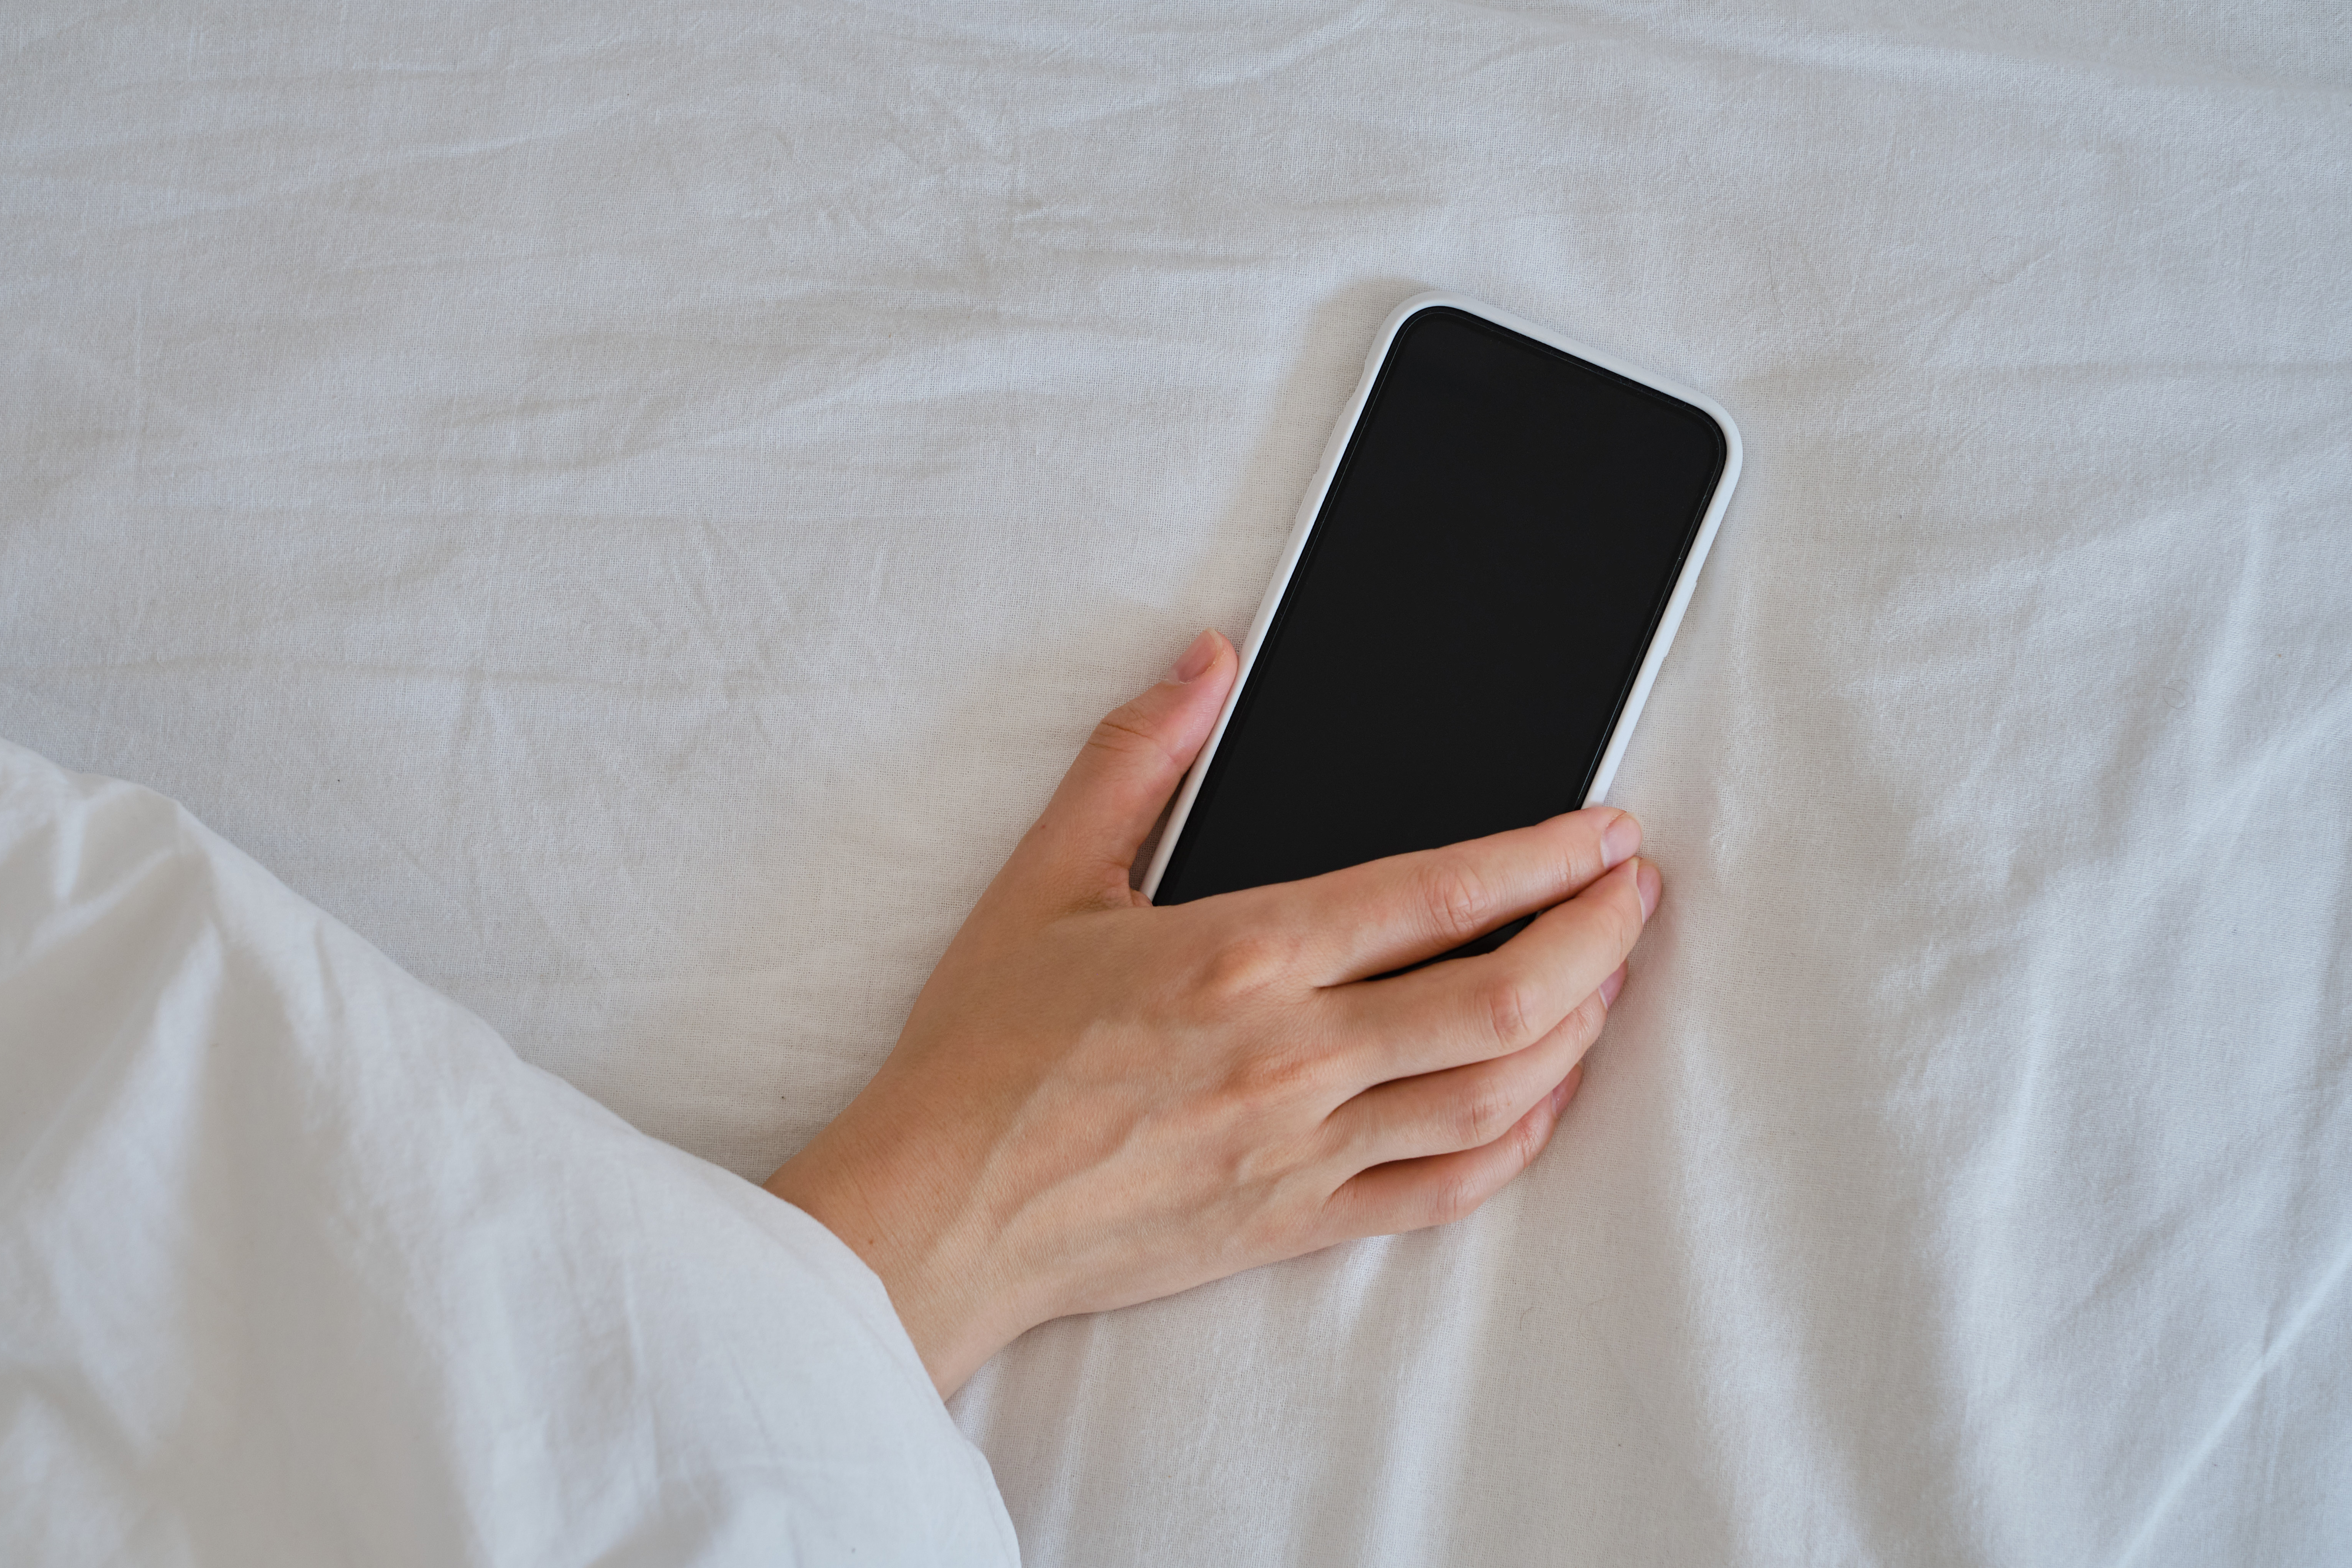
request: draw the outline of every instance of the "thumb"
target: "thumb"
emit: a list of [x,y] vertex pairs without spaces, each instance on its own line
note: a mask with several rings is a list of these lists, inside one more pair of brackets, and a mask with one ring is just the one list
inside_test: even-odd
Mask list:
[[1055,896],[1106,900],[1123,906],[1129,901],[1128,878],[1137,851],[1213,730],[1237,668],[1237,658],[1223,636],[1211,628],[1201,633],[1179,658],[1168,678],[1107,716],[1095,729],[1018,852]]

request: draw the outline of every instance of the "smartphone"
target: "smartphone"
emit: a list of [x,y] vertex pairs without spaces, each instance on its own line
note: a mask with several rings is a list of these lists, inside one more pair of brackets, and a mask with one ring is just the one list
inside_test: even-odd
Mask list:
[[[1740,469],[1740,438],[1717,403],[1473,300],[1435,292],[1406,300],[1381,328],[1241,652],[1240,677],[1179,795],[1141,887],[1160,905],[1282,881],[1524,826],[1603,798],[1687,603]],[[1512,935],[1517,921],[1473,946],[1483,951]]]

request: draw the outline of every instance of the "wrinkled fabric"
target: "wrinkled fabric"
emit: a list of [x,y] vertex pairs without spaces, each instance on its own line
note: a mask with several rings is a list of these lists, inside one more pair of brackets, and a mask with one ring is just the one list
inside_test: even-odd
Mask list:
[[1742,485],[1612,795],[1644,820],[1667,894],[1560,1138],[1517,1188],[1452,1230],[1357,1246],[1024,1338],[957,1400],[1034,1563],[2185,1563],[2327,1560],[2352,1539],[2352,33],[2328,0],[1327,5],[93,6],[25,0],[0,31],[0,735],[167,793],[545,1067],[651,1134],[756,1179],[835,1114],[881,1059],[928,969],[1097,716],[1152,678],[1202,624],[1243,631],[1378,321],[1424,287],[1476,295],[1720,398],[1746,437]]
[[477,1017],[420,984],[160,795],[131,784],[73,774],[0,742],[0,1538],[7,1563],[1013,1563],[1018,1552],[984,1460],[954,1426],[874,1275],[821,1225],[740,1179],[648,1137],[513,1053]]

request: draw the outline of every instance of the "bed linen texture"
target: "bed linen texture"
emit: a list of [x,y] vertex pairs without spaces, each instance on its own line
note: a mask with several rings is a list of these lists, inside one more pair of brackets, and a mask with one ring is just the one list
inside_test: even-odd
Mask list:
[[0,13],[0,733],[69,766],[158,788],[546,1068],[651,1135],[754,1180],[822,1126],[877,1067],[929,968],[1090,726],[1210,624],[1244,630],[1376,323],[1426,287],[1475,295],[1719,397],[1746,437],[1742,486],[1613,791],[1645,823],[1667,893],[1560,1137],[1524,1181],[1465,1225],[1356,1246],[1024,1338],[957,1399],[1032,1563],[2178,1563],[2343,1561],[2352,1550],[2352,28],[2317,0],[1327,5],[89,5],[23,0]]
[[510,1051],[483,1022],[410,976],[160,795],[123,782],[77,776],[0,742],[0,1543],[7,1564],[181,1563],[1013,1564],[1018,1548],[983,1458],[953,1426],[876,1276],[824,1226],[750,1184],[644,1134]]

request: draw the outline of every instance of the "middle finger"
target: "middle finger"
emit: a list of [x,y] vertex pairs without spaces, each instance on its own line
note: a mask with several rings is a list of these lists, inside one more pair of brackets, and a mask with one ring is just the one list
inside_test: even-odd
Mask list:
[[1360,1090],[1373,1084],[1507,1056],[1543,1038],[1625,960],[1659,896],[1657,869],[1637,858],[1591,885],[1581,894],[1545,912],[1517,936],[1493,952],[1332,989],[1326,994],[1340,1010],[1340,1033],[1352,1043],[1346,1078]]

